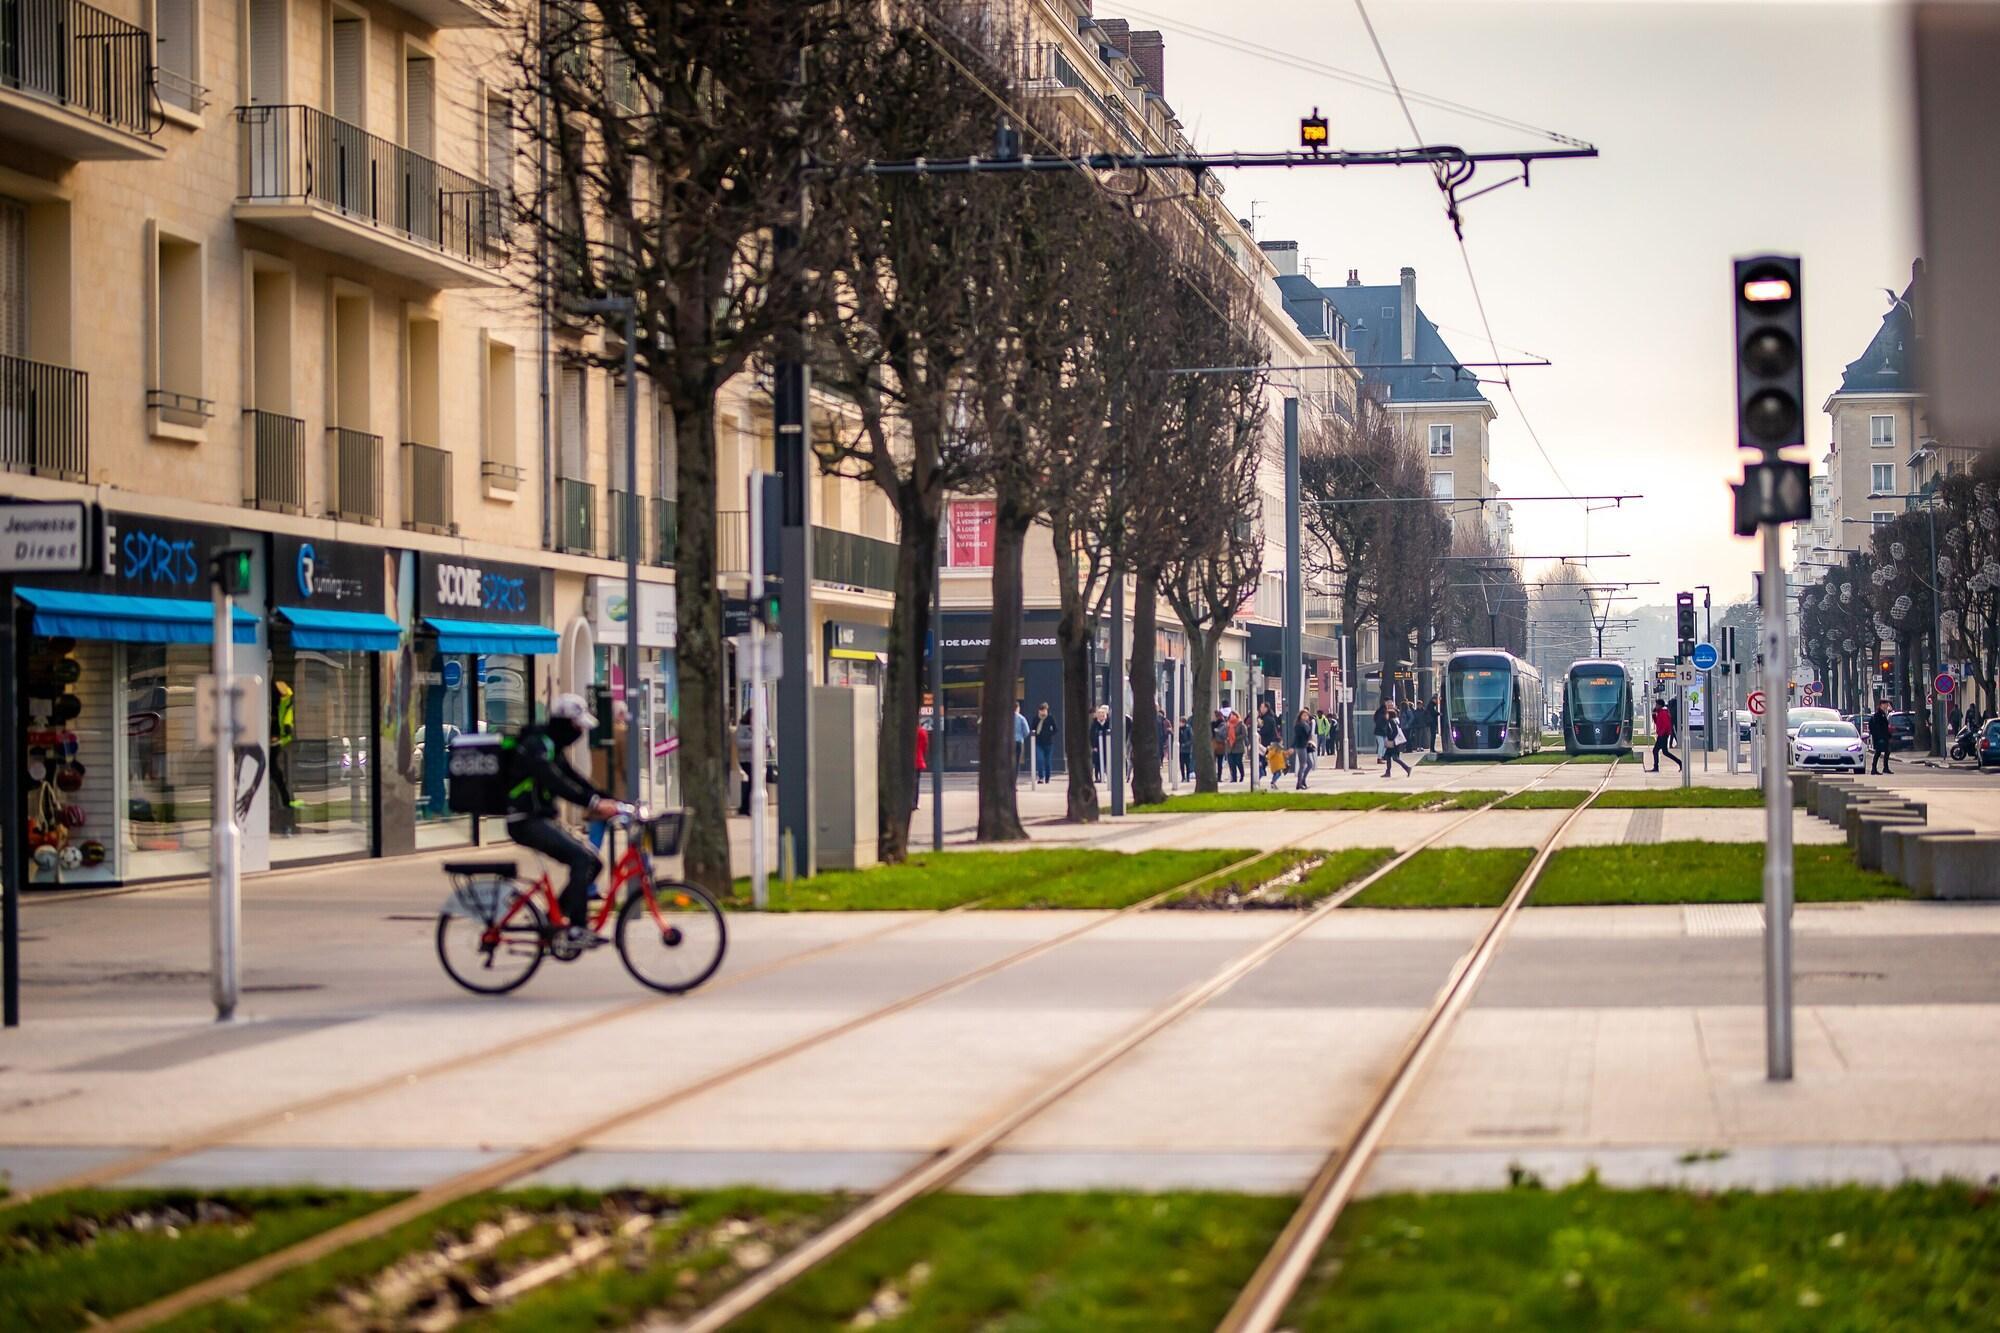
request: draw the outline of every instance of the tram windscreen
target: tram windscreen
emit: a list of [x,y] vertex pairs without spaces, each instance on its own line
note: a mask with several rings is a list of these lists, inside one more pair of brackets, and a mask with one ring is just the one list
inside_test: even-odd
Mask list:
[[1454,718],[1471,723],[1483,724],[1509,722],[1513,673],[1505,664],[1485,665],[1467,663],[1452,665],[1449,672],[1451,697],[1454,702]]
[[1579,674],[1570,677],[1570,682],[1576,719],[1583,722],[1597,724],[1620,721],[1619,713],[1624,691],[1623,677],[1610,674]]

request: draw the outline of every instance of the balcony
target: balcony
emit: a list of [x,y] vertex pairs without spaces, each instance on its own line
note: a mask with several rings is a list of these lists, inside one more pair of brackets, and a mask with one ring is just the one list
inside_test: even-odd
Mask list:
[[504,235],[497,233],[493,190],[479,182],[308,106],[239,106],[239,191],[233,216],[435,289],[503,286]]
[[380,436],[345,428],[336,427],[328,429],[328,514],[342,521],[379,524],[382,518],[382,441]]
[[88,382],[84,372],[0,354],[0,469],[77,482],[88,480]]
[[402,450],[403,525],[411,530],[445,534],[455,533],[451,455],[443,449],[419,443],[403,442]]
[[509,16],[507,6],[497,0],[392,0],[396,7],[436,29],[497,27],[506,22]]
[[887,593],[895,591],[899,547],[894,543],[826,527],[814,527],[812,535],[812,576],[815,581]]
[[592,484],[568,478],[559,478],[557,482],[558,516],[556,539],[558,550],[570,554],[597,555],[596,488]]
[[245,413],[246,506],[295,514],[303,514],[305,501],[304,422],[299,419],[250,408]]
[[[607,491],[607,504],[605,530],[609,537],[609,557],[618,560],[626,559],[629,551],[642,563],[645,556],[643,539],[635,547],[628,539],[627,513],[631,492],[615,489]],[[643,538],[644,530],[644,499],[639,502],[641,515],[638,535]]]
[[68,161],[158,160],[166,150],[152,139],[154,124],[151,101],[152,37],[148,31],[74,0],[0,0],[0,136],[46,151]]
[[748,512],[743,510],[716,511],[716,570],[719,575],[747,576],[749,569],[749,545]]
[[654,540],[654,564],[670,567],[675,564],[677,537],[677,503],[674,499],[655,497],[650,500],[651,514],[651,528]]

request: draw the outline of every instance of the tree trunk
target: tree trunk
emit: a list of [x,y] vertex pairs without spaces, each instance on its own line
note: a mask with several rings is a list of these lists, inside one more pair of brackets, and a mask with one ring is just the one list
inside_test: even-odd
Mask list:
[[1218,667],[1220,632],[1210,633],[1183,623],[1189,646],[1191,681],[1189,711],[1192,718],[1191,733],[1195,762],[1194,768],[1197,793],[1213,793],[1219,790],[1219,758],[1214,754],[1209,728],[1215,709],[1215,684]]
[[[680,739],[678,763],[688,817],[684,840],[684,871],[689,880],[715,894],[727,895],[732,887],[726,800],[732,777],[728,740],[731,721],[722,643],[721,609],[717,586],[715,441],[713,395],[699,392],[674,405],[678,509],[675,548],[676,584],[676,661],[678,672]],[[753,798],[763,799],[762,772],[756,772]]]
[[[937,572],[939,499],[912,486],[901,493],[911,501],[898,505],[900,538],[896,577],[896,599],[893,609],[878,741],[878,856],[886,863],[902,862],[909,853],[914,784],[921,780],[914,768],[916,732],[920,724],[926,667],[924,648]],[[932,736],[928,762],[941,765],[944,758],[944,736]]]
[[1091,675],[1092,628],[1081,598],[1066,598],[1057,633],[1062,669],[1062,694],[1066,716],[1063,736],[1068,775],[1066,818],[1075,822],[1094,823],[1100,818],[1100,804],[1092,774],[1094,702]]
[[1016,788],[1015,687],[1020,675],[1020,643],[1023,614],[1023,550],[1032,515],[1003,497],[996,503],[990,634],[982,683],[978,743],[978,841],[1022,841],[1027,837],[1019,819]]
[[[1133,702],[1131,712],[1132,791],[1134,804],[1157,804],[1167,799],[1161,768],[1165,758],[1159,741],[1156,645],[1158,612],[1157,570],[1138,569],[1133,604],[1129,681]],[[1174,727],[1175,719],[1167,718],[1168,728]]]

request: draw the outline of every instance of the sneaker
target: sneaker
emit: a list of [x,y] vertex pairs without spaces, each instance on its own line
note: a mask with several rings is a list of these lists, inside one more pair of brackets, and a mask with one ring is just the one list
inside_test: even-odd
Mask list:
[[605,937],[595,933],[580,925],[573,925],[567,928],[567,943],[573,947],[583,949],[601,947],[611,942]]

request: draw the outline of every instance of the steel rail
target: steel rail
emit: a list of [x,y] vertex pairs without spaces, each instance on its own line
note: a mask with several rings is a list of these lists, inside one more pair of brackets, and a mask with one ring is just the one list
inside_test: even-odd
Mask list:
[[1394,1067],[1352,1135],[1329,1153],[1300,1204],[1218,1328],[1218,1333],[1269,1333],[1276,1328],[1342,1212],[1362,1180],[1395,1115],[1431,1059],[1444,1042],[1495,955],[1507,931],[1564,834],[1607,786],[1619,763],[1614,759],[1587,799],[1575,806],[1547,837],[1476,944],[1457,961]]

